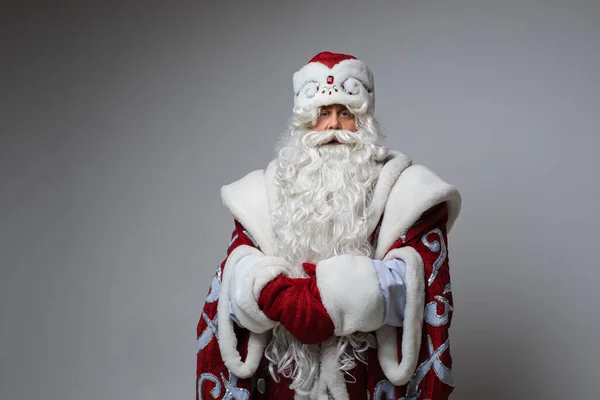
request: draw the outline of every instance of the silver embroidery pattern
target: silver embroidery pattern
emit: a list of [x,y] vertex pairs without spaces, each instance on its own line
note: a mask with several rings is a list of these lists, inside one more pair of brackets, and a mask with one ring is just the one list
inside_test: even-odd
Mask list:
[[[206,313],[202,312],[202,317],[207,324],[207,328],[197,338],[197,354],[205,348],[212,339],[213,337],[217,337],[218,341],[218,335],[217,318],[218,314],[217,312],[212,320],[211,320]],[[212,303],[219,300],[221,284],[220,278],[222,272],[221,267],[219,264],[216,275],[212,280],[210,289],[205,301],[207,303]]]
[[197,389],[199,396],[199,400],[204,400],[202,393],[202,384],[206,381],[214,382],[215,386],[211,391],[210,394],[216,400],[221,393],[221,384],[219,380],[214,374],[204,373],[199,376],[197,385]]
[[[420,394],[420,391],[419,393],[412,396],[405,397],[401,397],[400,400],[417,400]],[[425,399],[423,400],[427,400],[429,399]]]
[[219,281],[222,281],[222,269],[221,264],[218,264],[217,269],[216,275]]
[[[223,373],[221,373],[221,377],[224,383],[225,388],[225,392],[222,398],[224,400],[246,400],[250,399],[250,395],[249,391],[243,388],[238,388],[237,383],[238,377],[229,371],[230,380],[226,379]],[[201,389],[204,382],[208,381],[214,383],[215,387],[210,392],[211,397],[216,399],[221,395],[222,389],[221,381],[214,375],[209,373],[203,373],[198,377],[197,389],[200,400],[204,400]]]
[[249,238],[253,245],[257,248],[259,248],[258,244],[257,243],[247,230],[243,230],[243,233]]
[[[246,389],[237,387],[238,377],[228,370],[229,376],[229,380],[227,380],[222,372],[221,375],[225,390],[222,399],[227,400],[250,400],[250,392]],[[197,339],[197,354],[199,354],[210,342],[214,337],[218,342],[218,314],[216,312],[212,320],[204,311],[202,316],[207,326]],[[202,385],[206,382],[212,382],[215,386],[210,390],[210,396],[216,400],[221,394],[223,386],[220,381],[215,375],[208,373],[203,373],[198,377],[197,388],[197,392],[200,400],[204,400],[202,393]],[[222,272],[220,263],[217,268],[217,272],[211,283],[210,289],[205,301],[207,303],[212,303],[219,300],[220,295]],[[237,233],[229,243],[229,249],[238,237]]]
[[232,238],[230,242],[229,241],[228,250],[229,250],[235,241],[236,240],[238,239],[239,235],[236,233]]
[[[392,383],[387,380],[383,380],[378,382],[375,388],[374,392],[374,396],[373,400],[395,400],[395,387]],[[416,394],[406,397],[402,397],[398,400],[417,400],[418,396],[419,396],[420,392]],[[371,398],[367,391],[367,399]]]
[[451,288],[451,283],[448,283],[445,287],[442,294],[450,293],[452,291]]
[[419,385],[427,373],[433,368],[435,374],[442,382],[454,388],[454,382],[452,376],[451,370],[444,365],[439,358],[449,347],[449,338],[437,349],[435,350],[430,336],[428,336],[428,346],[430,357],[417,367],[415,374],[412,379],[408,384],[406,392],[407,396],[414,396],[409,398],[414,398],[420,394]]
[[425,319],[428,324],[432,326],[438,327],[446,324],[449,320],[449,312],[454,310],[450,304],[449,300],[442,296],[439,295],[434,298],[444,305],[444,310],[441,315],[437,313],[438,304],[434,301],[429,302],[426,306],[425,311]]
[[222,372],[221,375],[222,379],[225,385],[225,394],[222,400],[247,400],[250,398],[250,394],[248,390],[243,388],[238,388],[237,385],[238,377],[229,371],[230,378],[228,381],[225,377]]
[[208,325],[197,339],[197,354],[203,350],[208,344],[214,336],[218,339],[218,328],[217,324],[218,314],[217,312],[212,320],[208,317],[206,313],[202,313],[202,317]]
[[212,281],[211,284],[209,292],[205,300],[206,303],[212,303],[218,300],[220,294],[221,282],[219,278],[219,274],[217,271],[217,275],[214,276]]
[[[432,272],[428,280],[428,286],[430,286],[433,282],[437,276],[438,272],[445,260],[447,255],[447,251],[446,247],[441,230],[437,228],[430,231],[422,236],[422,242],[427,248],[433,252],[440,252],[440,254],[434,263]],[[438,234],[440,241],[429,242],[427,237],[431,234]]]
[[393,400],[395,396],[395,388],[393,384],[387,380],[383,380],[378,382],[375,388],[374,393],[374,400],[383,400],[384,398],[387,400]]

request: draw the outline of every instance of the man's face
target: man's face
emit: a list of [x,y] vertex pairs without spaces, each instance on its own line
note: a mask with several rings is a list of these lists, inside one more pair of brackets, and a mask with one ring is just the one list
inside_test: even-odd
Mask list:
[[321,107],[320,112],[318,116],[316,125],[312,129],[316,131],[339,130],[345,130],[355,132],[357,131],[356,126],[355,116],[348,110],[346,106],[339,104],[330,105]]

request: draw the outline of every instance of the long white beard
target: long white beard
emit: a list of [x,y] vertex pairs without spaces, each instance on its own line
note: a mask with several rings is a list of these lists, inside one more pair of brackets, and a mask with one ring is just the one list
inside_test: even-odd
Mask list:
[[[298,276],[303,276],[302,263],[319,261],[340,254],[371,256],[373,250],[368,238],[368,209],[382,161],[388,153],[381,143],[382,139],[376,129],[362,129],[356,132],[344,131],[329,131],[321,132],[292,129],[283,142],[276,165],[275,182],[278,206],[274,211],[273,220],[278,255],[296,267]],[[271,375],[277,380],[276,372],[292,380],[290,387],[299,393],[307,395],[313,385],[319,366],[319,345],[303,345],[280,324],[273,330],[273,337],[266,351]],[[337,342],[337,353],[340,370],[347,372],[355,367],[357,359],[365,362],[364,354],[368,348],[368,334],[356,333],[348,337],[329,339],[333,343]],[[342,144],[336,145],[322,145],[331,141],[334,137]]]
[[[371,142],[378,139],[364,132],[336,131],[319,132],[315,131],[294,131],[289,137],[285,146],[280,150],[275,175],[275,185],[277,192],[278,207],[274,212],[274,227],[279,255],[294,265],[299,265],[303,262],[314,262],[340,254],[370,255],[372,249],[368,242],[368,229],[367,212],[380,165],[374,157],[380,146]],[[329,142],[335,137],[342,145],[322,145]]]

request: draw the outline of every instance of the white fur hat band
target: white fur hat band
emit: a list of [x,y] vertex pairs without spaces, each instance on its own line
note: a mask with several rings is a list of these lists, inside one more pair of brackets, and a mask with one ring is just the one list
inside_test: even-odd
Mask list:
[[294,107],[304,109],[319,107],[332,104],[343,104],[353,108],[359,113],[374,112],[374,82],[372,73],[363,62],[350,55],[327,52],[322,52],[313,57],[308,63],[293,75],[294,99]]

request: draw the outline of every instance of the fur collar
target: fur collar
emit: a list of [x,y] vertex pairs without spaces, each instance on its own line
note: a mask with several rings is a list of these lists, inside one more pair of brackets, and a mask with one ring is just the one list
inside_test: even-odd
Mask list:
[[[389,247],[408,230],[413,223],[429,208],[444,201],[448,202],[449,216],[449,231],[460,210],[461,199],[458,191],[425,167],[412,164],[412,160],[407,156],[397,151],[389,150],[389,156],[385,161],[377,181],[369,211],[369,233],[373,232],[381,221],[380,229],[377,239],[376,258],[382,258]],[[249,231],[265,255],[274,255],[275,248],[272,217],[272,211],[276,206],[277,200],[274,185],[275,159],[268,164],[266,170],[257,170],[234,182],[221,188],[221,196],[224,204],[238,221]]]

